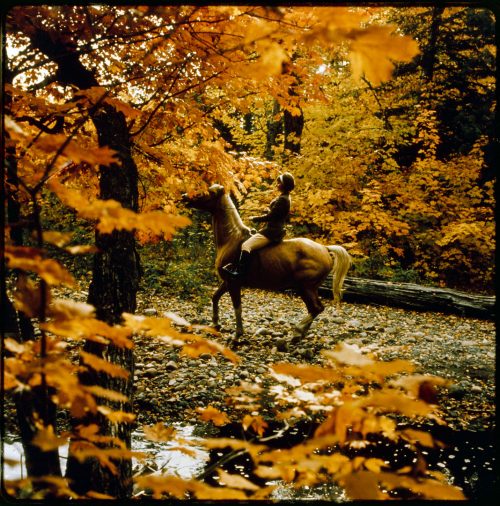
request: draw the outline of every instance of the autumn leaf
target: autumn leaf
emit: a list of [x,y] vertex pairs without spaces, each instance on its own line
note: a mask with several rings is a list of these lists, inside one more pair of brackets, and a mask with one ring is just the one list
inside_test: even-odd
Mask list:
[[5,249],[5,255],[7,259],[8,267],[12,269],[19,269],[36,273],[50,285],[56,286],[63,285],[70,287],[75,287],[75,280],[68,270],[55,260],[42,258],[41,255],[35,253],[29,254],[33,250],[25,248],[8,246]]
[[176,435],[176,430],[172,427],[166,426],[163,422],[158,422],[157,424],[150,426],[143,426],[144,435],[148,440],[156,442],[162,442],[171,441]]
[[201,420],[206,421],[211,421],[214,425],[219,426],[225,425],[231,422],[226,413],[222,412],[210,405],[206,408],[197,407],[196,410],[200,415]]
[[95,253],[99,251],[97,247],[93,245],[75,245],[73,246],[68,246],[64,249],[69,253],[75,255],[82,254],[86,254]]
[[125,379],[129,377],[130,373],[122,367],[112,363],[91,353],[88,353],[82,350],[80,353],[83,363],[95,370],[103,372],[113,377],[125,378]]
[[43,237],[43,241],[54,245],[61,248],[65,246],[72,238],[72,233],[66,232],[48,231],[44,231],[42,235]]
[[364,355],[358,350],[356,346],[351,345],[344,343],[339,343],[334,351],[325,350],[323,353],[326,357],[333,359],[338,362],[343,364],[364,367],[362,366],[372,365],[375,363],[374,360]]
[[331,368],[327,368],[315,365],[293,364],[284,363],[280,364],[275,364],[271,367],[276,374],[289,375],[298,378],[303,382],[310,382],[323,381],[334,382],[342,379],[342,374],[338,371]]
[[110,422],[115,423],[127,423],[129,424],[134,422],[137,416],[136,414],[123,411],[119,410],[113,410],[106,406],[98,406],[97,411],[104,415]]
[[268,427],[268,423],[259,415],[255,416],[251,415],[245,415],[242,421],[242,425],[245,431],[250,427],[261,437],[262,437],[264,433],[266,428]]
[[89,148],[90,147],[79,146],[76,142],[72,140],[68,142],[67,136],[63,134],[51,134],[43,136],[36,140],[34,144],[37,148],[49,153],[55,153],[65,145],[62,154],[75,163],[86,162],[90,164],[96,164],[106,166],[119,163],[119,159],[116,151],[106,146]]
[[219,484],[237,489],[249,490],[254,491],[259,489],[258,486],[247,479],[239,475],[230,474],[220,468],[216,468],[219,476]]
[[39,428],[32,440],[32,444],[33,444],[39,448],[44,452],[50,451],[54,450],[67,443],[67,438],[57,436],[54,432],[54,427],[51,425]]
[[[40,315],[42,294],[40,284],[36,283],[25,275],[19,275],[16,285],[16,290],[14,293],[14,304],[17,310],[21,311],[29,317],[37,317]],[[51,298],[51,292],[49,287],[47,286],[44,293],[45,305],[50,304]]]
[[377,85],[391,78],[394,67],[393,61],[399,61],[408,62],[419,53],[418,43],[410,37],[399,35],[394,35],[394,27],[390,26],[380,26],[374,25],[369,26],[362,30],[351,32],[350,37],[352,41],[350,47],[350,53],[349,57],[351,62],[353,74],[355,78],[359,78],[364,75],[372,84]]
[[97,385],[92,385],[87,387],[86,385],[85,390],[98,397],[107,399],[111,401],[120,402],[125,402],[129,399],[127,396],[117,391],[101,387]]

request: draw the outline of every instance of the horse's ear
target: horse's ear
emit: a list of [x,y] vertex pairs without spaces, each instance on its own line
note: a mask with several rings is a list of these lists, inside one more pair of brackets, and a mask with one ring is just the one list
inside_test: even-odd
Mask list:
[[214,195],[217,196],[218,196],[224,193],[224,188],[222,185],[218,184],[213,184],[213,185],[209,187],[209,192]]

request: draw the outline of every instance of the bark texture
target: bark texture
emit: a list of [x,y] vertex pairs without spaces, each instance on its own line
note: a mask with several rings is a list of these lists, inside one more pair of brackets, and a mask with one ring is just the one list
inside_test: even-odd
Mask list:
[[[430,287],[409,283],[397,283],[352,277],[347,277],[344,284],[343,301],[361,303],[390,306],[413,310],[452,313],[464,316],[486,319],[495,319],[495,297],[467,293],[455,290]],[[318,290],[324,295],[331,296],[331,276],[330,274]]]

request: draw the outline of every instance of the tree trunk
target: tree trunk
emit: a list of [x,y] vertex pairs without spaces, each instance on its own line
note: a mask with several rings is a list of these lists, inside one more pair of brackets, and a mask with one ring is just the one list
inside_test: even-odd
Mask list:
[[433,6],[432,11],[432,19],[430,29],[429,41],[424,49],[422,59],[422,68],[427,82],[431,82],[433,80],[437,49],[437,42],[442,15],[444,11],[444,7]]
[[276,120],[275,117],[279,114],[280,110],[280,106],[277,100],[274,100],[270,118],[267,121],[266,146],[264,156],[267,160],[273,160],[274,156],[273,148],[277,145],[277,139],[280,132],[283,128],[283,124],[282,120]]
[[[408,283],[397,283],[353,277],[349,277],[345,279],[343,299],[345,302],[364,303],[369,304],[391,306],[412,310],[452,313],[459,315],[484,319],[495,319],[495,297],[467,293],[455,290],[421,286],[416,284]],[[319,288],[320,293],[331,297],[332,291],[331,287],[332,283],[330,274]]]
[[[123,312],[135,313],[140,270],[139,258],[133,232],[115,231],[110,234],[101,234],[96,231],[96,245],[99,251],[94,257],[93,277],[89,290],[89,302],[95,306],[97,317],[111,324],[119,322]],[[117,200],[124,207],[138,211],[138,171],[132,156],[129,132],[124,115],[108,104],[102,103],[97,110],[90,111],[97,132],[100,146],[107,146],[117,151],[120,164],[100,167],[100,198]],[[72,457],[70,452],[67,469],[67,475],[77,493],[83,494],[91,490],[123,499],[130,497],[132,490],[131,459],[123,459],[114,463],[119,470],[115,476],[93,459],[89,459],[82,463]],[[56,77],[59,82],[85,89],[99,85],[93,74],[82,65],[75,47],[37,28],[31,36],[32,44],[50,57],[57,65]],[[127,369],[130,374],[128,380],[122,380],[88,369],[80,376],[81,382],[116,390],[128,396],[129,400],[124,403],[110,404],[112,408],[132,412],[133,368],[133,351],[112,346],[104,346],[87,341],[83,349]],[[119,437],[131,448],[131,426],[127,424],[112,424],[102,415],[89,415],[83,420],[75,420],[73,425],[94,423],[98,425],[102,435]]]
[[300,109],[300,115],[293,115],[287,110],[284,111],[284,130],[285,140],[284,144],[285,152],[288,151],[295,154],[300,154],[301,144],[301,138],[304,125],[304,118],[302,110]]

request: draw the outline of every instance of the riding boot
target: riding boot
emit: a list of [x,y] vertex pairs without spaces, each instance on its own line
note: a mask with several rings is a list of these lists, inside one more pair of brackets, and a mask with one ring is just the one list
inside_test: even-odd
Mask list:
[[243,250],[240,255],[239,261],[236,263],[229,263],[223,267],[224,272],[230,275],[233,279],[242,278],[247,274],[250,261],[250,252]]

